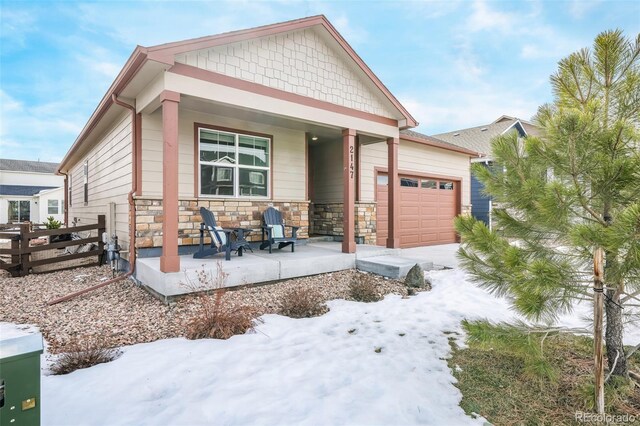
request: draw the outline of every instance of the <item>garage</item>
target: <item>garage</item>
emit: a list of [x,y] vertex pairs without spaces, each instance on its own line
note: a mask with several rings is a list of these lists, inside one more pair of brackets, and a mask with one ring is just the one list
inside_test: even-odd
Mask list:
[[[399,207],[399,237],[400,247],[405,248],[439,244],[453,243],[457,241],[457,237],[454,227],[453,220],[460,212],[460,180],[418,175],[400,174]],[[385,245],[388,234],[388,177],[386,173],[378,172],[376,178],[377,224],[377,245]]]

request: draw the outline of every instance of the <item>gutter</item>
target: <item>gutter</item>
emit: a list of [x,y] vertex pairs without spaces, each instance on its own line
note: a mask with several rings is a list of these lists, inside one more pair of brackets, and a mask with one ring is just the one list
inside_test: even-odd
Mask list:
[[[134,195],[137,195],[138,187],[138,175],[139,171],[137,165],[138,147],[141,142],[140,134],[137,130],[136,110],[134,106],[125,103],[117,99],[117,95],[114,92],[111,97],[112,103],[127,109],[131,111],[132,154],[132,187],[128,194],[129,214],[129,221],[130,225],[129,234],[129,271],[123,275],[62,297],[47,302],[49,306],[69,300],[75,297],[123,280],[133,275],[135,268],[136,257],[135,244],[135,231],[136,227],[135,218],[135,208]],[[67,197],[65,197],[65,206],[68,202]],[[65,221],[67,214],[67,210],[65,210]],[[59,171],[60,174],[67,175]]]

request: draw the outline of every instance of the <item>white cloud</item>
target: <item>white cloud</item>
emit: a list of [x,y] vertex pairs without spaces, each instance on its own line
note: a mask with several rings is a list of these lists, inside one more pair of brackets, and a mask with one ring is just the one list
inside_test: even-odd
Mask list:
[[497,30],[503,32],[510,32],[513,27],[516,15],[492,9],[486,1],[482,0],[475,0],[472,5],[472,12],[467,21],[466,25],[470,31],[475,32],[486,30]]
[[50,161],[60,161],[65,152],[59,148],[59,140],[68,140],[70,145],[81,129],[82,118],[77,114],[68,114],[62,115],[61,111],[74,111],[73,103],[59,101],[39,104],[33,107],[27,106],[13,97],[3,90],[0,90],[0,146],[2,150],[2,156],[6,158],[31,159],[40,159]]
[[[418,131],[428,134],[436,134],[489,123],[502,115],[516,116],[525,119],[531,118],[537,110],[538,102],[533,99],[527,99],[520,93],[512,92],[508,90],[497,90],[493,88],[480,88],[473,90],[466,88],[459,90],[444,89],[430,92],[429,97],[417,98],[413,95],[399,97],[401,102],[420,124]],[[423,99],[429,99],[426,103]]]
[[364,28],[360,28],[352,24],[349,20],[346,15],[342,15],[338,17],[331,20],[332,23],[336,28],[341,35],[353,46],[366,42],[368,39],[368,32]]
[[24,46],[26,36],[34,31],[36,20],[34,14],[24,10],[11,10],[3,6],[0,10],[0,21],[3,23],[0,26],[0,38],[3,50],[14,50]]
[[601,2],[600,0],[572,0],[569,4],[569,12],[571,16],[575,19],[580,19],[599,6]]

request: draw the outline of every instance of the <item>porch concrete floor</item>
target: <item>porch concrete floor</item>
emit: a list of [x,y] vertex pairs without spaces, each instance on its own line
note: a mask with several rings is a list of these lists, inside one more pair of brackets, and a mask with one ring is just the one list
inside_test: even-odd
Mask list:
[[[197,272],[203,269],[215,277],[218,263],[227,276],[223,286],[229,287],[273,281],[350,269],[354,268],[357,256],[369,256],[375,253],[386,254],[388,249],[381,247],[358,245],[356,254],[346,254],[341,252],[341,244],[336,242],[320,242],[297,245],[293,254],[288,246],[281,250],[275,249],[271,255],[267,251],[255,250],[240,257],[232,254],[231,261],[225,261],[224,256],[220,254],[204,259],[195,259],[190,255],[180,256],[181,264],[181,272],[165,273],[160,271],[160,257],[141,258],[136,261],[136,279],[159,295],[169,297],[194,292],[193,285],[201,286],[197,279]],[[212,285],[197,289],[203,290]]]
[[400,256],[419,263],[427,261],[444,266],[455,267],[455,252],[457,244],[442,246],[422,247],[414,249],[389,249],[380,246],[366,245],[357,245],[355,254],[346,254],[341,252],[341,243],[323,241],[298,245],[292,254],[289,246],[279,250],[275,249],[271,255],[267,251],[255,250],[240,257],[232,254],[231,261],[225,261],[222,254],[203,259],[195,259],[190,255],[181,256],[181,272],[165,273],[160,271],[160,257],[141,258],[136,261],[136,279],[155,293],[165,298],[212,288],[214,283],[203,285],[197,281],[197,272],[204,270],[215,278],[217,271],[217,263],[221,266],[223,272],[227,275],[223,287],[232,287],[280,280],[350,269],[355,268],[357,259],[368,259],[379,256]]

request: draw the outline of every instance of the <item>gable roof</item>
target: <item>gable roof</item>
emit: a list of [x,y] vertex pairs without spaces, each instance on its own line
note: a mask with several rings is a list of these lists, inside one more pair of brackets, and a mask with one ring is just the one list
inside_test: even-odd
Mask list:
[[228,32],[219,34],[158,45],[147,48],[149,57],[162,62],[173,64],[175,55],[202,49],[263,37],[275,34],[319,26],[325,29],[330,36],[338,43],[348,57],[355,63],[390,102],[405,117],[406,123],[405,127],[416,127],[418,123],[361,58],[323,14],[309,17],[241,30]]
[[120,95],[147,63],[154,63],[167,69],[176,64],[175,55],[185,52],[217,46],[294,30],[320,26],[339,44],[347,56],[352,60],[398,111],[403,118],[400,127],[405,128],[415,127],[419,124],[373,72],[333,26],[323,14],[299,19],[241,30],[147,47],[137,46],[114,81],[111,85],[58,167],[58,171],[64,170],[72,154],[81,146],[115,102],[113,97]]
[[481,156],[478,152],[438,139],[434,137],[411,130],[402,130],[400,133],[400,139],[424,144],[430,146],[473,156]]
[[0,195],[21,196],[32,196],[44,190],[56,189],[59,187],[49,186],[41,186],[19,185],[0,185]]
[[54,174],[58,166],[58,163],[35,161],[8,159],[0,159],[0,170],[5,171],[27,172],[34,173],[43,173]]
[[[434,135],[434,137],[455,145],[483,154],[485,156],[491,156],[491,140],[496,137],[505,133],[514,128],[523,136],[529,135],[529,133],[519,119],[513,117],[503,116],[492,123],[484,125]],[[528,123],[528,126],[535,128],[534,124]]]

